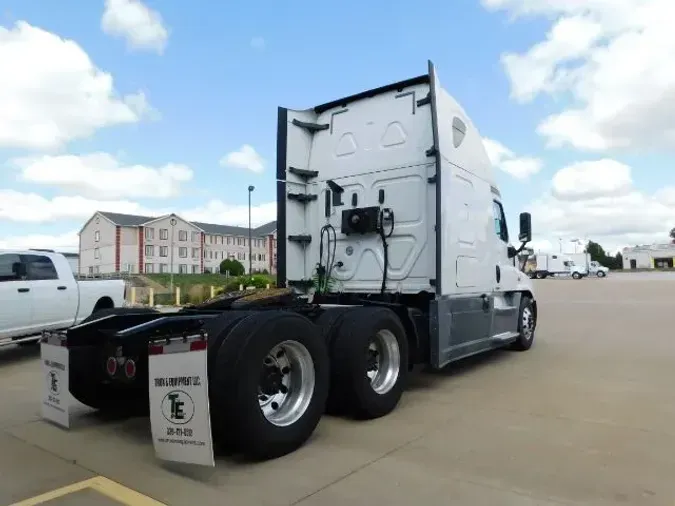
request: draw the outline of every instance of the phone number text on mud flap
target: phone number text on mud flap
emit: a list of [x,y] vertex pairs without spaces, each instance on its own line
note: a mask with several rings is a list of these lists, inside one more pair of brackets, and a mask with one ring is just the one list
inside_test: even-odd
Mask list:
[[187,428],[182,428],[166,427],[166,435],[169,436],[189,437],[193,437],[193,429]]

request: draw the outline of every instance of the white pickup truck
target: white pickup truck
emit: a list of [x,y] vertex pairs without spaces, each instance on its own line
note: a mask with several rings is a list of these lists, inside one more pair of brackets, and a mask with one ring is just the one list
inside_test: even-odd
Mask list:
[[0,250],[0,346],[33,342],[38,340],[40,331],[63,329],[78,323],[97,310],[122,306],[125,298],[125,284],[123,280],[76,280],[67,259],[61,254],[52,252],[35,250]]

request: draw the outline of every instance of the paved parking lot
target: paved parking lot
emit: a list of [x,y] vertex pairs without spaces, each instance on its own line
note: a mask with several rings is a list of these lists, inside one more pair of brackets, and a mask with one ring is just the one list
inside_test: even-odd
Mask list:
[[38,420],[41,376],[36,350],[0,349],[0,505],[7,505],[70,485],[75,486],[38,499],[50,505],[158,504],[200,506],[229,504],[244,506],[378,504],[390,506],[418,504],[437,505],[674,505],[675,499],[675,333],[672,328],[675,305],[675,276],[641,274],[613,275],[606,279],[536,281],[540,305],[540,318],[536,345],[527,353],[499,352],[457,365],[447,372],[417,375],[398,410],[386,418],[368,423],[325,417],[313,439],[300,451],[276,461],[253,465],[220,458],[215,469],[200,469],[163,464],[154,458],[147,419],[104,420],[85,411],[68,432]]

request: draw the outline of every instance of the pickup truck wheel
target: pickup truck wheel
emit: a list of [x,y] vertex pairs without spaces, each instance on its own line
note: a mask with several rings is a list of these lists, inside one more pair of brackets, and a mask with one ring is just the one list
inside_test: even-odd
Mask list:
[[216,444],[238,451],[255,460],[276,458],[292,452],[306,442],[317,426],[325,408],[329,382],[329,359],[326,343],[321,339],[317,326],[302,315],[286,311],[264,310],[255,313],[239,321],[224,338],[216,359],[211,387],[212,423]]
[[597,277],[601,278],[606,276],[606,273],[603,271],[598,271],[596,275],[597,275]]
[[360,419],[372,419],[384,416],[394,410],[401,398],[407,381],[409,347],[405,330],[398,316],[390,309],[378,307],[361,307],[349,312],[349,316],[343,320],[333,340],[331,348],[331,403],[343,407]]
[[528,296],[522,296],[519,311],[518,329],[519,335],[517,339],[510,345],[510,349],[517,351],[525,351],[530,349],[533,343],[536,329],[536,319],[537,315],[534,303]]
[[582,275],[578,272],[574,272],[572,275],[573,279],[577,280],[582,278]]

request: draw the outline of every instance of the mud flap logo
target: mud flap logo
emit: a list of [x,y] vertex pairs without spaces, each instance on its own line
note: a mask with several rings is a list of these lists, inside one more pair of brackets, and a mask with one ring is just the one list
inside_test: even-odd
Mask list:
[[169,423],[183,425],[189,423],[193,418],[195,411],[195,405],[193,400],[189,394],[182,390],[173,390],[165,395],[162,401],[161,406],[162,414]]
[[53,395],[59,395],[60,391],[60,378],[58,372],[54,370],[50,370],[47,376],[47,379],[49,392]]

